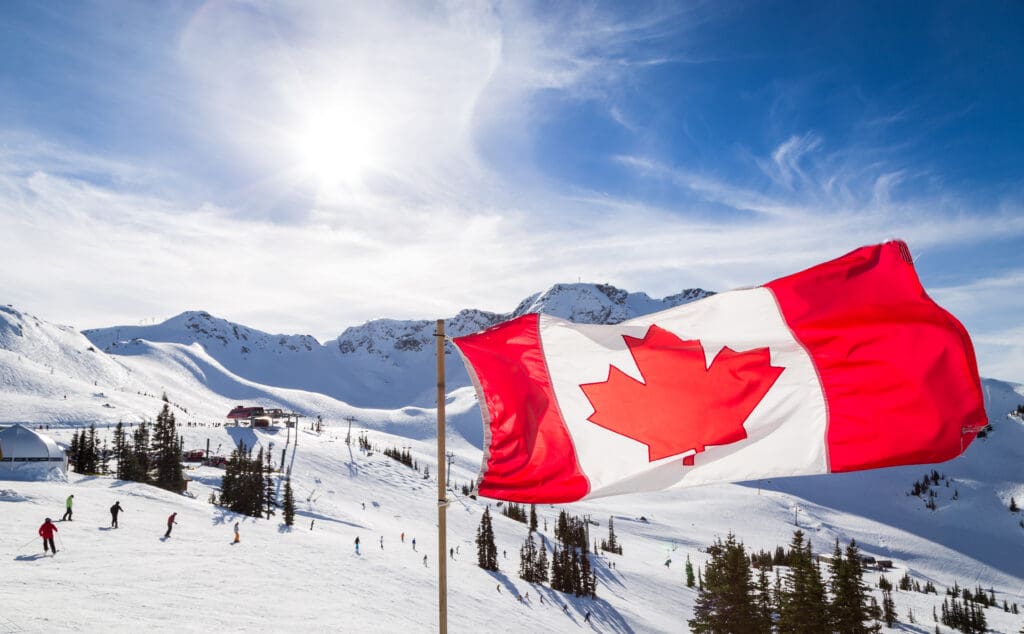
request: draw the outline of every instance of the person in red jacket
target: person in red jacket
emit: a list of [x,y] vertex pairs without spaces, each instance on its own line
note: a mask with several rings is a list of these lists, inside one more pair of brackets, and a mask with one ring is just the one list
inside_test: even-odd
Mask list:
[[164,537],[165,539],[170,537],[173,525],[177,523],[175,517],[176,519],[176,511],[168,517],[167,524],[167,530]]
[[51,549],[54,555],[57,551],[54,542],[54,532],[58,530],[55,524],[52,523],[51,519],[47,517],[44,522],[40,527],[38,533],[43,540],[44,549],[44,553]]

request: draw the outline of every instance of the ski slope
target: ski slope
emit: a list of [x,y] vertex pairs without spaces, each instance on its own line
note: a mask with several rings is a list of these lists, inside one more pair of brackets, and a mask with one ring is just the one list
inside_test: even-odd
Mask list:
[[[186,448],[226,449],[240,441],[269,450],[277,463],[285,446],[299,504],[295,526],[288,531],[280,520],[241,517],[207,503],[223,472],[211,467],[192,468],[188,497],[134,483],[70,474],[67,482],[0,482],[0,561],[5,561],[0,593],[5,599],[0,631],[207,631],[224,627],[244,631],[437,631],[437,528],[434,441],[359,427],[378,448],[409,447],[420,465],[430,465],[431,479],[375,451],[370,455],[346,444],[347,425],[331,424],[324,432],[185,426]],[[448,545],[461,551],[448,565],[448,618],[451,631],[545,631],[680,632],[691,615],[696,592],[685,587],[683,562],[703,563],[703,547],[732,530],[752,551],[788,544],[796,520],[819,552],[829,552],[834,541],[856,538],[865,553],[894,560],[895,569],[884,574],[894,583],[906,569],[923,584],[993,587],[997,599],[1024,606],[1024,532],[1005,508],[991,509],[992,497],[1021,487],[1010,479],[990,491],[979,478],[988,472],[1020,477],[1007,461],[1020,461],[1024,428],[1018,420],[993,415],[996,431],[958,459],[939,467],[961,485],[959,503],[943,501],[934,513],[903,492],[926,468],[910,467],[873,472],[696,488],[537,508],[549,550],[559,509],[589,516],[601,526],[592,526],[591,540],[605,538],[610,515],[625,553],[598,558],[598,599],[575,598],[518,579],[518,553],[528,529],[492,509],[502,571],[493,574],[476,567],[474,537],[486,500],[465,499],[454,490],[447,514]],[[934,631],[930,609],[941,604],[942,596],[895,592],[899,618],[910,631]],[[74,522],[59,522],[58,555],[44,558],[35,532],[45,516],[58,519],[70,493],[76,498]],[[457,455],[450,477],[458,484],[475,476],[479,451],[455,434],[448,443]],[[1021,616],[987,610],[991,631],[1016,632],[1024,623]],[[119,529],[111,530],[108,508],[117,500],[124,508]],[[162,540],[169,513],[179,513],[172,537]],[[59,441],[67,442],[75,426],[50,430]],[[241,544],[231,545],[233,522],[241,521]],[[905,624],[912,609],[919,629]],[[362,552],[356,556],[353,543],[358,535]],[[515,599],[529,592],[529,602]]]

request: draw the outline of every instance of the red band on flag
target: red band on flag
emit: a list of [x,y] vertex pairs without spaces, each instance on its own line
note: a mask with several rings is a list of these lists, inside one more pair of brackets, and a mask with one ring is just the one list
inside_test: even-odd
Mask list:
[[559,413],[543,353],[538,326],[539,314],[528,314],[477,334],[457,338],[454,342],[468,363],[486,419],[484,423],[485,447],[483,474],[477,490],[485,497],[531,503],[566,502],[580,499],[589,492],[589,484],[578,463],[572,441]]
[[[766,284],[775,296],[786,322],[814,360],[828,407],[828,451],[831,472],[840,472],[898,465],[940,462],[958,456],[987,422],[972,343],[962,324],[928,297],[918,280],[905,243],[896,241],[860,249],[840,258]],[[956,424],[936,424],[954,420]]]

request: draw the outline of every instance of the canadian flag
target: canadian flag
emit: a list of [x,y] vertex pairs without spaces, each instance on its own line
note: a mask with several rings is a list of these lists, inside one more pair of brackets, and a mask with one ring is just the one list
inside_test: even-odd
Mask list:
[[475,384],[483,416],[485,443],[479,494],[516,502],[551,503],[684,486],[940,462],[960,455],[987,422],[973,346],[962,324],[928,297],[917,278],[906,244],[896,241],[860,248],[842,257],[755,288],[732,291],[614,325],[583,325],[533,313],[454,340]]

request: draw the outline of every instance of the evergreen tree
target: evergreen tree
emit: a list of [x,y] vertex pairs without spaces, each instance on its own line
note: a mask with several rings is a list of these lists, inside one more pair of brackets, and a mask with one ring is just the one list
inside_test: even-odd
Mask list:
[[535,504],[531,504],[530,508],[529,523],[529,529],[531,532],[537,530],[538,524],[538,519]]
[[1018,512],[1019,508],[1013,496],[1011,496],[1010,504],[1009,507],[1009,511],[1012,512]]
[[541,541],[539,546],[537,556],[534,567],[535,573],[537,577],[537,582],[547,582],[549,578],[548,571],[548,559],[547,552],[543,537],[541,537]]
[[551,569],[550,582],[552,590],[565,591],[562,550],[556,545],[553,552],[551,562]]
[[130,450],[126,438],[123,424],[120,420],[116,426],[113,435],[113,453],[117,464],[116,469],[116,478],[124,480],[132,479],[128,475],[130,471]]
[[536,568],[538,555],[537,548],[532,532],[529,532],[520,551],[520,565],[519,574],[521,578],[529,583],[533,583],[539,580]]
[[264,471],[265,475],[264,486],[264,510],[266,519],[270,519],[275,513],[274,509],[277,505],[275,483],[272,474],[272,466],[270,453],[265,454],[266,461]]
[[892,628],[896,622],[895,606],[891,590],[885,590],[883,593],[883,597],[882,608],[883,614],[882,618],[888,628]]
[[820,571],[815,564],[810,542],[805,542],[803,532],[797,529],[791,542],[790,557],[790,569],[784,580],[779,605],[778,631],[782,634],[815,634],[828,630],[828,618],[826,597]]
[[295,502],[292,488],[290,482],[290,478],[286,478],[284,490],[283,512],[285,524],[290,527],[294,525],[295,506]]
[[497,571],[498,569],[497,549],[494,539],[492,521],[488,505],[483,514],[477,532],[476,540],[478,559],[478,566],[486,570]]
[[133,433],[133,450],[131,458],[131,472],[133,475],[132,479],[139,482],[148,483],[150,480],[150,467],[151,467],[149,454],[150,438],[150,431],[145,421],[142,421]]
[[99,455],[99,473],[103,475],[109,475],[109,465],[111,453],[107,440],[104,438]]
[[567,592],[570,592],[577,596],[582,596],[584,585],[582,581],[580,554],[576,548],[568,547],[564,550],[567,554],[566,581],[568,587]]
[[703,586],[698,595],[693,618],[687,622],[692,632],[713,634],[736,632],[757,632],[759,621],[753,598],[750,563],[742,544],[730,533],[723,543],[720,538],[706,550],[711,557],[704,567]]
[[248,509],[248,514],[254,517],[261,517],[265,504],[265,493],[263,475],[263,470],[264,452],[261,446],[255,460],[250,454],[246,482],[246,505]]
[[230,509],[234,504],[239,491],[240,465],[240,452],[237,446],[230,455],[225,466],[225,471],[221,481],[221,485],[220,504]]
[[758,631],[763,632],[772,632],[773,624],[774,605],[772,600],[773,596],[771,587],[769,583],[767,571],[768,567],[763,565],[758,568],[757,591],[755,602],[755,607],[758,625]]
[[169,403],[165,400],[162,410],[157,416],[153,431],[152,447],[155,458],[154,466],[156,471],[154,485],[167,490],[176,492],[181,491],[184,483],[184,477],[182,468],[180,447],[174,414],[170,410]]
[[777,546],[774,557],[772,563],[775,566],[783,566],[787,565],[788,561],[785,550],[782,546]]
[[84,456],[83,461],[85,465],[83,473],[96,474],[98,471],[98,466],[99,444],[95,424],[90,424],[88,434],[82,445],[82,449]]
[[688,554],[687,554],[685,566],[686,582],[686,586],[690,588],[694,587],[695,583],[695,579],[694,574],[692,563]]
[[591,598],[596,598],[596,574],[590,562],[590,555],[584,550],[580,556],[579,585],[578,583],[579,591],[577,596],[583,596]]
[[79,431],[77,429],[73,434],[70,443],[68,452],[69,456],[69,460],[74,466],[76,473],[83,473],[80,463],[81,449],[81,439]]
[[859,550],[854,539],[848,546],[844,558],[837,538],[830,566],[830,581],[833,597],[829,612],[832,629],[839,634],[865,634],[870,630],[867,589],[863,582],[863,566]]

